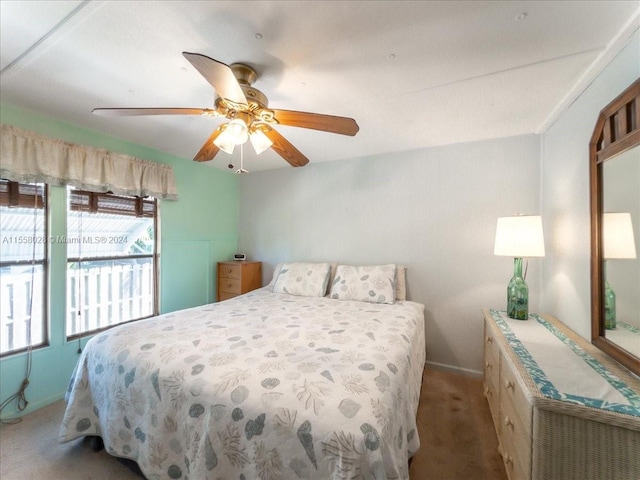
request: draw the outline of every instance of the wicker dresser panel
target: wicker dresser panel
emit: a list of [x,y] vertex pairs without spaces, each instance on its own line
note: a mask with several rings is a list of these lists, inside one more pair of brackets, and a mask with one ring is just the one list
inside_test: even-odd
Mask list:
[[[499,448],[510,480],[640,480],[640,381],[607,356],[550,316],[532,316],[525,322],[508,319],[500,311],[484,310],[485,323],[484,372],[485,395],[489,403],[499,440]],[[494,368],[488,366],[496,362],[496,355],[499,363],[497,379]],[[497,400],[493,391],[498,388]]]
[[618,426],[542,409],[536,409],[535,431],[533,433],[533,478],[539,479],[624,480],[640,480],[640,432]]

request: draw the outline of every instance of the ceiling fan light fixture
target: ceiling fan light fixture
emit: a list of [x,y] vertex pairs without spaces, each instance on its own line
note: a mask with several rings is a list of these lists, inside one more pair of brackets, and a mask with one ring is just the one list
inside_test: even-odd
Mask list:
[[232,119],[228,124],[225,130],[224,134],[228,135],[231,141],[236,145],[244,144],[248,139],[249,135],[247,126],[245,122],[241,119]]
[[233,135],[229,133],[228,124],[224,124],[219,127],[222,131],[213,141],[214,145],[224,152],[228,154],[232,154],[236,145],[233,140]]
[[239,145],[243,144],[248,140],[249,136],[247,125],[243,119],[235,118],[228,123],[221,126],[224,130],[222,132],[213,142],[218,148],[226,153],[231,154],[233,153],[235,145]]
[[273,143],[265,134],[261,129],[257,128],[251,133],[250,138],[251,143],[257,155],[258,155],[265,151],[271,147]]

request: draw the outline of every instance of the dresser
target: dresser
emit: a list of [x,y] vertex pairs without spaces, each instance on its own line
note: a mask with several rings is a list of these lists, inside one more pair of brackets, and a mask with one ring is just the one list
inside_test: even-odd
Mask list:
[[230,262],[219,262],[217,265],[217,300],[220,301],[235,297],[261,287],[262,279],[261,262],[236,261]]
[[498,437],[500,453],[510,480],[640,480],[640,380],[553,317],[545,315],[530,315],[527,321],[509,319],[505,312],[484,309],[484,389]]

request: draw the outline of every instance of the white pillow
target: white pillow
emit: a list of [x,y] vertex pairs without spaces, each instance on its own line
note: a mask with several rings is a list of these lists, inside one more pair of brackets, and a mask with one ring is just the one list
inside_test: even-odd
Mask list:
[[406,266],[397,266],[396,285],[395,297],[396,301],[406,301]]
[[283,264],[281,263],[277,263],[274,269],[273,275],[270,281],[267,286],[272,291],[279,274],[281,268]]
[[343,300],[351,300],[375,303],[382,303],[391,304],[395,303],[395,294],[397,269],[395,264],[387,264],[389,265],[369,266],[356,266],[338,265],[336,269],[335,276],[331,286],[330,297],[334,299]]
[[[407,267],[398,265],[396,275],[396,282],[395,301],[406,301],[407,297],[406,284],[406,273]],[[335,278],[335,274],[337,266],[337,263],[331,263],[330,277],[329,282],[331,286]],[[271,288],[272,287],[281,266],[281,264],[278,264],[274,272],[274,276],[270,284]],[[326,297],[330,297],[330,292],[328,292]]]
[[325,295],[329,279],[330,267],[329,263],[284,263],[281,267],[273,287],[273,293],[286,293],[291,295],[321,297]]

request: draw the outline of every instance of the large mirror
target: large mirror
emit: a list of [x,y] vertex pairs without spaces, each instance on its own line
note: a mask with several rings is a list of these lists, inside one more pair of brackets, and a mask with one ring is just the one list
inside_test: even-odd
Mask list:
[[592,256],[591,262],[592,322],[592,342],[636,374],[640,374],[640,78],[602,110],[596,124],[590,146],[591,230]]

